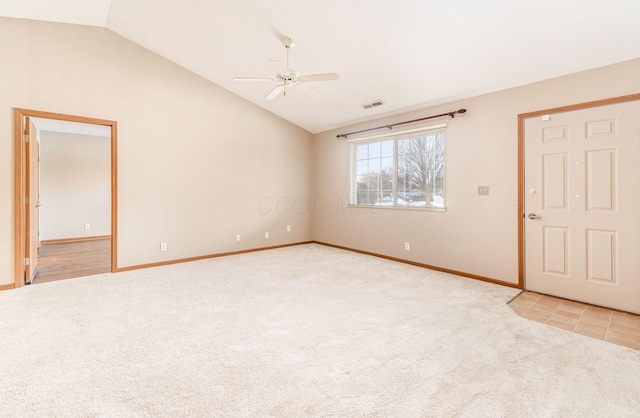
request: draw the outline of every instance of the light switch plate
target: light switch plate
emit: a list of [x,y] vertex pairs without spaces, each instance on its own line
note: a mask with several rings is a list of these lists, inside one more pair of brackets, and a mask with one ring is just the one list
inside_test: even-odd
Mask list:
[[488,196],[489,194],[489,186],[478,186],[478,195],[483,196]]

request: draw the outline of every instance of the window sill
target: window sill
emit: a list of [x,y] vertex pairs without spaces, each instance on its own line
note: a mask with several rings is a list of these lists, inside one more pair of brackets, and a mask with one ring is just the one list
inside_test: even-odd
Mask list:
[[382,209],[387,210],[415,211],[432,212],[446,212],[447,208],[430,207],[410,206],[396,206],[374,205],[368,205],[348,204],[347,207],[354,208],[362,208],[374,210]]

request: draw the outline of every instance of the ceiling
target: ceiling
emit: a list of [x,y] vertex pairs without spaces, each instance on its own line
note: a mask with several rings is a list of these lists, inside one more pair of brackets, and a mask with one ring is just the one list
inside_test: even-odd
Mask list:
[[[52,21],[105,27],[208,79],[218,85],[313,133],[383,116],[473,96],[640,57],[640,0],[587,1],[583,0],[492,1],[460,0],[446,2],[435,0],[179,0],[5,0],[0,3],[0,16]],[[326,95],[319,100],[294,90],[269,102],[263,99],[274,86],[270,83],[233,82],[234,76],[273,77],[276,71],[270,60],[285,60],[282,38],[291,37],[297,44],[291,51],[291,66],[304,74],[337,72],[341,80],[317,82],[310,85]],[[360,105],[380,99],[386,104],[365,111]]]
[[90,124],[84,123],[52,119],[32,117],[31,119],[36,127],[41,131],[68,133],[83,135],[111,138],[111,127],[103,125]]

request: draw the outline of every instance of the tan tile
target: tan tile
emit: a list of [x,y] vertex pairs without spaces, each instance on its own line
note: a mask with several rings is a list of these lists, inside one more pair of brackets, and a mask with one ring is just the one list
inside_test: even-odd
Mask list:
[[626,340],[632,342],[640,342],[640,336],[639,336],[622,331],[616,329],[608,328],[606,339],[608,342],[611,337],[611,339],[622,340]]
[[539,307],[533,306],[527,310],[527,314],[528,313],[539,316],[545,318],[545,320],[550,318],[553,314],[554,311],[549,309],[542,309]]
[[604,309],[595,310],[591,310],[588,306],[583,313],[582,316],[586,318],[605,320],[608,322],[610,321],[612,315],[612,311]]
[[569,312],[581,315],[585,310],[586,306],[582,304],[579,304],[574,302],[566,301],[562,301],[562,302],[557,308],[558,311]]
[[619,312],[613,312],[611,319],[611,324],[615,324],[624,325],[630,328],[640,330],[640,317],[632,315]]
[[540,300],[555,301],[562,301],[563,299],[548,295],[539,295]]
[[556,308],[557,307],[550,304],[546,304],[543,300],[538,300],[538,301],[534,303],[531,307],[540,310],[542,310],[550,312],[554,312]]
[[625,341],[607,341],[618,345],[624,346],[635,350],[640,350],[640,343],[636,343]]
[[581,316],[581,314],[567,311],[560,310],[559,308],[554,312],[554,316],[557,316],[570,319],[575,321],[576,323],[580,320]]
[[609,325],[609,329],[612,330],[623,332],[627,334],[635,336],[640,337],[640,328],[635,328],[624,323],[619,323],[612,320],[610,324]]
[[513,306],[509,305],[509,306],[516,314],[520,315],[524,314],[528,310],[527,308],[523,308],[516,305],[517,306]]
[[575,326],[579,321],[579,316],[567,316],[570,315],[576,315],[574,314],[559,312],[557,312],[552,315],[550,319],[568,324],[572,324]]
[[612,310],[602,307],[591,305],[586,305],[585,310],[585,312],[594,313],[611,314]]
[[517,298],[518,300],[535,302],[535,301],[539,300],[540,296],[540,295],[530,292],[522,292]]
[[510,308],[516,311],[519,310],[527,310],[526,305],[525,305],[512,302],[507,305],[510,307]]
[[562,320],[558,320],[554,318],[550,318],[546,323],[549,325],[569,331],[573,331],[575,327],[575,323],[573,324],[569,324]]
[[536,314],[529,311],[528,311],[521,314],[520,315],[521,317],[538,322],[542,323],[546,323],[546,322],[549,318],[549,316]]
[[597,339],[604,340],[607,332],[607,327],[597,326],[588,324],[584,324],[581,320],[575,327],[574,332],[580,334],[588,336]]
[[605,339],[605,341],[611,342],[616,344],[621,345],[638,350],[640,350],[640,337],[631,337],[620,334],[615,333],[615,331],[609,330]]
[[605,316],[591,316],[584,314],[580,317],[579,323],[587,325],[594,326],[602,327],[606,329],[609,325],[609,318]]
[[583,303],[574,301],[566,300],[562,300],[562,305],[575,308],[578,309],[584,310],[585,309],[587,305]]
[[509,303],[509,306],[513,308],[514,309],[519,309],[519,310],[523,309],[525,310],[530,308],[533,304],[533,302],[529,302],[518,300],[520,299],[515,299]]
[[561,300],[559,300],[554,298],[550,298],[544,297],[535,302],[534,306],[542,306],[547,307],[554,310],[561,304]]
[[517,299],[512,302],[512,303],[514,302],[523,306],[526,306],[527,308],[528,309],[533,306],[536,302],[531,300],[523,300]]

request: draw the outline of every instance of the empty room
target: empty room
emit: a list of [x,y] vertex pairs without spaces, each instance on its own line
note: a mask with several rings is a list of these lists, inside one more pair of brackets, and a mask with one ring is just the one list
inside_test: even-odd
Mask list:
[[0,218],[0,417],[638,417],[640,413],[640,200],[640,3],[624,0],[604,2],[554,1],[312,1],[6,0],[0,3]]

